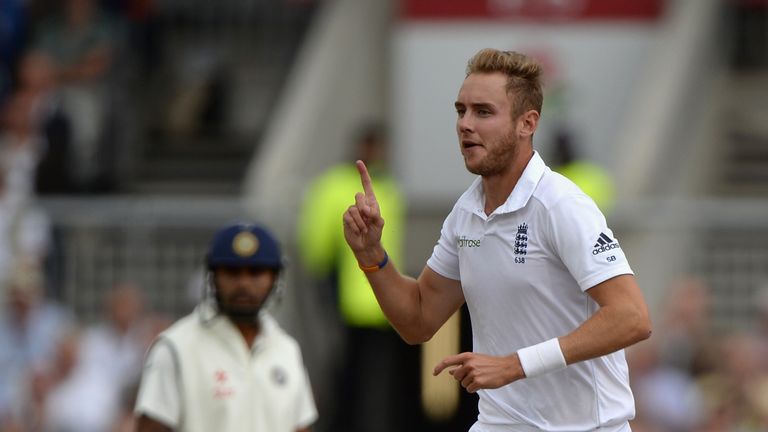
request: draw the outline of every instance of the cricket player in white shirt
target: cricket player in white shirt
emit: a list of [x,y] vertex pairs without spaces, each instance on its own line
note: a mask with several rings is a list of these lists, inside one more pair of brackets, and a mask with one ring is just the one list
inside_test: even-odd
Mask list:
[[161,431],[196,432],[307,432],[318,416],[298,343],[280,328],[277,322],[261,308],[275,288],[282,263],[279,245],[273,236],[263,228],[252,224],[237,224],[222,229],[214,236],[207,258],[209,291],[213,292],[191,314],[177,322],[159,336],[148,353],[135,409],[139,432]]
[[629,431],[635,408],[623,349],[649,337],[652,330],[646,303],[621,247],[594,202],[566,178],[550,170],[533,148],[532,138],[539,122],[542,103],[541,64],[516,52],[482,49],[468,62],[467,73],[456,100],[458,142],[467,170],[479,176],[459,199],[444,223],[439,241],[418,279],[402,276],[389,260],[380,240],[384,223],[365,164],[358,162],[364,192],[356,194],[354,203],[343,215],[345,237],[372,286],[386,316],[405,341],[413,344],[426,342],[466,301],[471,317],[474,351],[447,357],[434,367],[434,375],[446,370],[468,391],[479,393],[479,417],[470,432],[525,431]]

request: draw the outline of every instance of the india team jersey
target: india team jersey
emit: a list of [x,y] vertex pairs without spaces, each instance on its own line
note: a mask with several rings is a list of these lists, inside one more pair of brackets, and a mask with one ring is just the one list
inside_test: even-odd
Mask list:
[[[596,285],[615,276],[632,273],[621,247],[594,202],[563,176],[551,171],[536,152],[507,201],[490,215],[485,214],[482,182],[479,177],[460,198],[444,223],[439,240],[427,265],[442,276],[460,281],[471,317],[474,352],[498,356],[509,355],[522,348],[570,333],[591,316],[599,307],[585,291]],[[570,365],[564,369],[536,377],[524,379],[494,390],[480,390],[479,417],[472,431],[493,431],[518,426],[522,430],[531,427],[547,430],[584,431],[606,426],[610,430],[621,430],[634,415],[634,406],[624,354],[622,350],[609,355]]]
[[135,411],[173,427],[175,431],[270,432],[294,432],[315,422],[317,414],[308,378],[302,360],[298,344],[280,328],[272,318],[265,314],[261,316],[261,331],[250,351],[234,325],[222,316],[206,319],[205,305],[200,305],[195,313],[184,318],[160,335],[150,351],[145,365]]

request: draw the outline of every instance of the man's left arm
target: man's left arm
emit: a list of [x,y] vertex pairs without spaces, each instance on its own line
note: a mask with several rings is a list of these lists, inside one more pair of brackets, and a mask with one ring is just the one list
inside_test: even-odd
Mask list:
[[[583,194],[576,194],[552,207],[548,215],[545,241],[551,246],[553,254],[560,258],[581,289],[600,306],[596,311],[574,330],[536,348],[526,349],[522,352],[526,368],[530,366],[534,374],[548,370],[547,362],[554,367],[558,356],[570,364],[609,354],[648,338],[651,333],[651,324],[647,307],[641,290],[625,255],[605,218],[594,203]],[[537,362],[536,357],[545,358],[544,362]],[[599,245],[606,245],[609,249],[600,249]]]
[[624,274],[611,278],[587,290],[587,294],[601,307],[576,330],[558,339],[566,363],[570,364],[606,355],[629,346],[646,339],[651,336],[651,323],[646,303],[634,276],[629,274]]

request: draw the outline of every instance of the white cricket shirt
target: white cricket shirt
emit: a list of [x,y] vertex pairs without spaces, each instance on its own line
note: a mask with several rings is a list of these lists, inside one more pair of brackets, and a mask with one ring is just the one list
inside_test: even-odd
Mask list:
[[182,319],[160,335],[149,352],[142,376],[135,412],[146,415],[179,431],[192,432],[294,432],[313,423],[318,416],[298,344],[265,312],[260,316],[261,330],[251,349],[247,347],[242,336],[230,320],[220,315],[211,318],[210,308],[201,304],[193,313]]
[[[506,202],[488,216],[484,213],[484,196],[481,178],[477,179],[459,199],[443,225],[440,238],[427,265],[441,275],[460,281],[471,317],[474,352],[498,356],[509,355],[522,348],[570,333],[591,316],[599,307],[585,291],[606,280],[632,271],[620,246],[594,202],[569,180],[549,169],[536,152]],[[634,416],[634,402],[630,388],[624,350],[609,355],[570,365],[564,369],[537,377],[524,379],[494,390],[479,390],[479,419],[470,431],[528,430],[532,427],[552,431],[586,431],[601,427],[616,431],[628,429],[627,421]]]

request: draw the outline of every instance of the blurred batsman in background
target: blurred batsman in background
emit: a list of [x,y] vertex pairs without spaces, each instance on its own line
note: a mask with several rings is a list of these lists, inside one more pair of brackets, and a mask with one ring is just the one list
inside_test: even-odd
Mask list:
[[193,313],[180,320],[158,337],[147,356],[135,410],[138,417],[138,431],[199,431],[306,432],[318,416],[299,346],[263,308],[278,288],[278,278],[283,266],[280,248],[275,238],[264,228],[249,224],[237,224],[221,229],[213,238],[207,257],[208,270],[205,297]]
[[381,242],[384,220],[365,163],[357,162],[364,190],[343,215],[345,238],[372,286],[386,316],[404,340],[411,344],[427,342],[465,301],[470,313],[473,336],[473,351],[447,357],[435,366],[435,376],[446,369],[467,391],[479,393],[479,416],[471,432],[554,430],[582,431],[597,430],[628,432],[635,410],[623,348],[650,337],[650,321],[646,303],[621,247],[595,203],[572,182],[548,168],[533,147],[533,136],[539,123],[542,104],[541,65],[533,59],[515,52],[483,49],[470,60],[456,102],[458,140],[467,170],[478,176],[447,216],[437,245],[418,279],[403,276],[394,266]]

